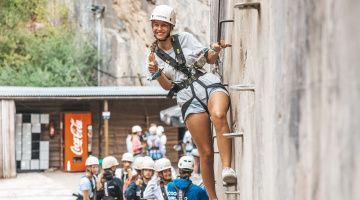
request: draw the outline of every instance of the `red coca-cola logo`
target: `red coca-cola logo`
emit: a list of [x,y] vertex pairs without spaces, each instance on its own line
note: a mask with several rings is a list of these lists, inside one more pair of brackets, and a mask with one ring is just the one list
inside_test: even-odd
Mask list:
[[82,141],[83,135],[83,122],[80,120],[75,120],[72,118],[71,117],[70,124],[70,131],[73,136],[73,144],[70,148],[73,153],[79,156],[80,156],[83,154],[83,150],[82,146],[83,140]]

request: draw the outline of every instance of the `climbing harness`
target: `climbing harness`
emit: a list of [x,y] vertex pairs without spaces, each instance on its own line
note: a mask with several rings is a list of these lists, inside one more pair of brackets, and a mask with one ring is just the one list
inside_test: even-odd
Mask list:
[[155,48],[155,52],[159,58],[160,58],[176,70],[181,72],[187,76],[186,80],[178,82],[172,81],[172,87],[166,97],[171,98],[177,93],[181,90],[186,88],[190,86],[191,90],[193,96],[189,100],[185,102],[181,109],[182,115],[184,119],[187,110],[194,99],[198,100],[207,113],[209,114],[208,108],[206,104],[202,102],[200,98],[196,94],[195,89],[193,83],[196,82],[205,89],[206,97],[207,101],[209,100],[209,96],[208,89],[213,88],[221,88],[227,91],[223,84],[219,83],[215,83],[207,86],[206,84],[199,80],[199,77],[205,74],[198,69],[202,68],[206,62],[206,58],[208,51],[208,49],[203,50],[202,54],[200,56],[201,59],[197,59],[193,65],[194,72],[192,72],[191,68],[186,67],[186,60],[181,48],[180,42],[177,34],[172,36],[172,45],[174,49],[175,53],[175,59],[166,53],[161,49],[157,47]]

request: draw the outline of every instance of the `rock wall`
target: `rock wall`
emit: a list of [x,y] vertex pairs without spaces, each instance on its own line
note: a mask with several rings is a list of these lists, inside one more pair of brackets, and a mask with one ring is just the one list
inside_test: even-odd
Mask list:
[[239,195],[225,195],[222,186],[217,186],[221,199],[268,200],[308,200],[312,199],[323,200],[353,200],[360,199],[360,158],[357,154],[360,150],[360,123],[358,123],[360,116],[359,104],[360,100],[360,56],[360,25],[357,21],[359,16],[360,2],[355,0],[340,1],[332,0],[311,1],[307,0],[292,1],[270,0],[260,0],[261,6],[259,10],[234,8],[234,5],[243,1],[228,0],[223,2],[222,11],[226,16],[235,20],[233,24],[226,26],[224,37],[233,44],[232,48],[225,51],[223,70],[225,82],[231,85],[242,84],[255,86],[255,91],[239,91],[231,90],[233,105],[234,130],[245,133],[243,137],[234,140],[234,165],[239,175],[239,183],[236,188],[229,189],[240,191]]
[[[85,33],[90,40],[99,49],[99,56],[102,60],[100,65],[98,66],[101,71],[100,76],[100,85],[141,85],[158,84],[154,82],[151,83],[145,79],[148,74],[146,69],[145,62],[148,51],[147,46],[152,43],[153,39],[149,17],[151,12],[156,5],[166,4],[174,7],[177,13],[177,22],[174,32],[187,31],[192,33],[203,43],[207,45],[209,40],[209,13],[210,5],[208,0],[186,0],[182,1],[168,0],[74,0],[52,0],[58,3],[64,3],[69,9],[70,20],[74,23],[80,35]],[[92,5],[104,6],[105,10],[102,17],[99,17],[91,11]]]

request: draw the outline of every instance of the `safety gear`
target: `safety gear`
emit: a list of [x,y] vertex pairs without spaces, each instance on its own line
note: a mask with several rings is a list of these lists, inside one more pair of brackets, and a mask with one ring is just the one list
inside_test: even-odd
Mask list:
[[99,163],[99,161],[97,157],[93,156],[90,156],[86,159],[85,166],[98,165]]
[[121,162],[122,161],[128,161],[132,163],[134,160],[134,158],[132,154],[127,152],[128,153],[124,153],[122,156]]
[[[172,66],[175,70],[180,72],[187,76],[187,79],[180,82],[173,82],[172,87],[168,93],[167,98],[171,98],[177,93],[181,90],[190,87],[192,92],[192,96],[189,100],[185,102],[181,108],[182,116],[184,120],[186,112],[193,100],[198,100],[201,105],[205,110],[209,114],[208,108],[206,104],[201,101],[201,100],[195,92],[194,84],[192,83],[196,82],[204,88],[206,92],[206,99],[209,100],[209,90],[215,88],[220,88],[227,91],[224,85],[220,83],[214,83],[210,85],[207,85],[200,80],[199,81],[199,77],[206,74],[197,69],[201,68],[201,64],[197,60],[193,63],[193,67],[190,68],[186,66],[186,60],[181,47],[179,39],[179,35],[173,35],[171,39],[172,44],[175,54],[175,59],[159,48],[155,48],[155,52],[157,56],[165,62]],[[208,49],[204,49],[200,57],[206,57]],[[231,103],[229,97],[229,108]],[[194,68],[194,71],[191,69]]]
[[155,162],[155,166],[154,164],[155,171],[160,172],[167,169],[171,169],[172,165],[171,167],[171,163],[169,159],[165,158],[162,158],[156,161]]
[[164,127],[162,126],[158,126],[157,129],[157,135],[162,136],[164,131]]
[[142,165],[141,169],[143,170],[144,169],[149,169],[154,170],[154,165],[155,163],[151,157],[147,156],[146,155],[143,159]]
[[174,27],[176,23],[176,14],[173,8],[167,5],[157,5],[152,12],[150,19],[150,21],[157,20],[166,22],[172,24]]
[[112,156],[108,156],[104,158],[102,164],[102,168],[104,169],[108,169],[114,166],[120,165],[119,164],[116,158]]
[[133,168],[137,170],[141,170],[143,159],[144,161],[144,157],[138,157],[134,160],[133,167]]
[[227,183],[228,184],[233,184],[237,182],[237,179],[235,171],[231,168],[227,168],[229,167],[225,168],[224,168],[222,172],[222,176],[223,182]]
[[138,125],[136,125],[132,127],[132,133],[135,133],[143,131],[142,130],[142,128]]
[[151,135],[155,135],[157,132],[157,127],[156,126],[152,126],[149,128],[149,132]]
[[192,156],[185,156],[181,157],[178,163],[179,170],[180,169],[189,170],[193,170],[194,168],[194,160]]

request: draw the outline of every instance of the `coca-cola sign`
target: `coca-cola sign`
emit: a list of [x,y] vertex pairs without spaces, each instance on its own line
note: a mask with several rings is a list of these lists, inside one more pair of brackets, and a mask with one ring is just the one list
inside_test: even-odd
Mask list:
[[74,120],[72,117],[70,120],[70,131],[73,137],[73,143],[70,147],[71,151],[76,155],[81,156],[83,153],[83,146],[82,148],[83,140],[83,124],[82,120]]

